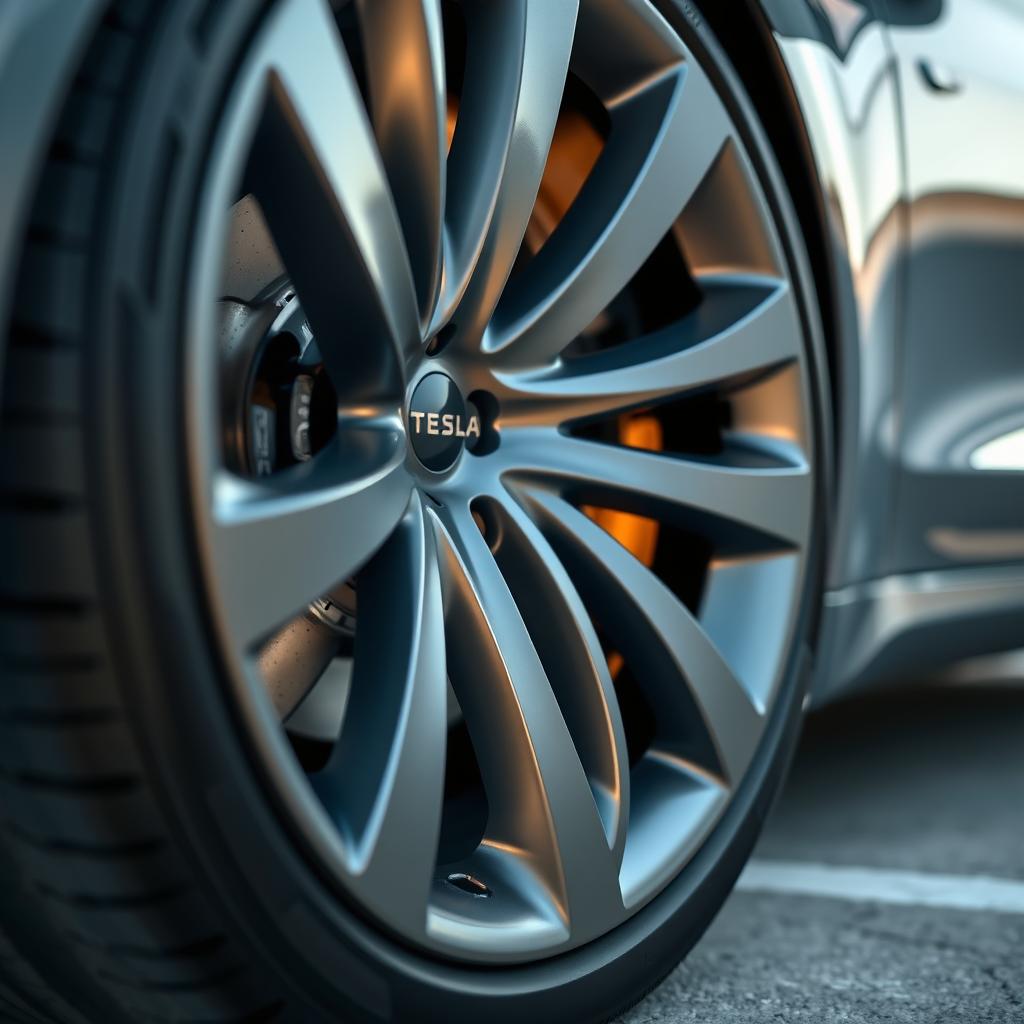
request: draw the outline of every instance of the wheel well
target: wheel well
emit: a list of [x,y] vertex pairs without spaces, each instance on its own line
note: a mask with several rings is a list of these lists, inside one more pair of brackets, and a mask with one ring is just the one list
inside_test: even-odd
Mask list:
[[833,409],[838,410],[837,378],[839,363],[836,347],[838,335],[834,283],[834,267],[829,243],[828,216],[815,168],[814,156],[796,95],[769,23],[757,0],[729,0],[702,5],[701,12],[729,56],[758,114],[784,176],[789,193],[800,222],[811,265],[822,321],[829,363],[829,386]]

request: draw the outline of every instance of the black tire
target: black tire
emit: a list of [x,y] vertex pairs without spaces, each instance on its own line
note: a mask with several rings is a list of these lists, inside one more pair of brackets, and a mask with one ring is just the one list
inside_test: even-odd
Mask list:
[[[37,191],[6,343],[0,450],[0,671],[0,1016],[23,1022],[242,1021],[286,1020],[591,1021],[609,1019],[649,990],[692,947],[717,912],[751,850],[792,751],[809,674],[820,583],[826,501],[822,492],[800,631],[777,708],[746,779],[708,841],[662,894],[615,931],[554,960],[526,966],[470,969],[428,958],[384,936],[340,900],[285,825],[286,814],[265,782],[230,697],[205,611],[188,504],[182,409],[182,296],[198,186],[226,86],[265,5],[245,0],[118,1],[112,4],[73,85]],[[819,378],[825,368],[807,260],[773,159],[745,100],[739,100],[751,150],[776,202]],[[712,57],[735,97],[743,94],[713,39],[685,4],[669,13],[692,46]],[[828,437],[823,386],[816,393],[819,438]],[[824,482],[828,448],[816,445]]]

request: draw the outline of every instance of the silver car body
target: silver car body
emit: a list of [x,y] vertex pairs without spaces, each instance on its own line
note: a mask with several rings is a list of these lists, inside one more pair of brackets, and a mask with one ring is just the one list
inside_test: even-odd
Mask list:
[[794,4],[784,1],[765,4],[810,140],[831,237],[839,444],[835,524],[815,695],[821,701],[862,684],[933,671],[958,659],[1020,646],[1024,639],[1024,67],[1024,6],[1017,0],[878,0],[872,5],[839,0]]

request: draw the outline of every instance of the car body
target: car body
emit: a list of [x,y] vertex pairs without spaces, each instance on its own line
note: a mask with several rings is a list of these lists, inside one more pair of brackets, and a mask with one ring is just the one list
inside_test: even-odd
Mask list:
[[1022,306],[1017,281],[1024,267],[1024,142],[1021,135],[1024,76],[1012,55],[1024,47],[1024,17],[1014,3],[974,2],[860,4],[823,0],[809,5],[765,4],[807,125],[828,220],[840,385],[838,502],[817,691],[820,700],[865,683],[938,670],[950,661],[1018,646],[1024,587],[1020,525],[1024,367],[1020,357]]

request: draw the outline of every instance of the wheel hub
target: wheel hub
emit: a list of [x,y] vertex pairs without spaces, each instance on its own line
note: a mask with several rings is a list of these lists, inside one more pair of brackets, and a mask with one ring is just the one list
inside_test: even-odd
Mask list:
[[442,473],[454,466],[464,449],[472,450],[481,439],[481,419],[473,405],[466,402],[454,381],[444,372],[431,372],[422,378],[414,388],[409,404],[407,418],[408,434],[413,452],[424,467],[434,473]]

